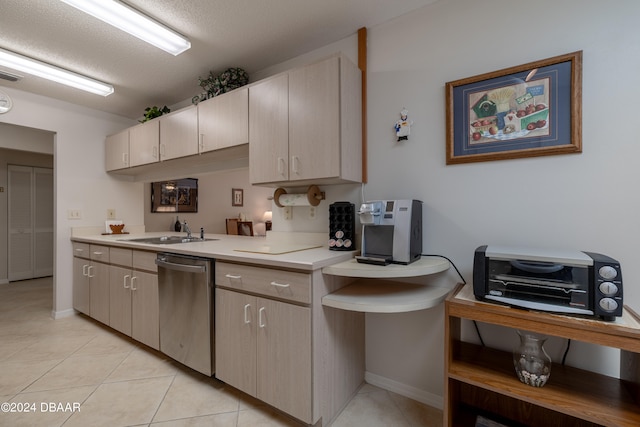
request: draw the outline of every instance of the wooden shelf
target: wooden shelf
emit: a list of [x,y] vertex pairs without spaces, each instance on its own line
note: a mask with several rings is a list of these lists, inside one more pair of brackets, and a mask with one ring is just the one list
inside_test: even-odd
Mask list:
[[[590,426],[594,425],[617,426],[640,426],[639,358],[640,348],[640,322],[634,312],[625,307],[623,317],[613,322],[517,309],[474,300],[471,285],[460,286],[447,298],[445,308],[445,357],[446,371],[444,421],[445,427],[463,425],[468,421],[460,411],[495,414],[499,419],[507,419],[520,425]],[[469,319],[502,326],[527,330],[621,349],[625,361],[621,365],[621,379],[611,377],[563,365],[552,364],[550,379],[544,387],[538,388],[522,384],[515,374],[511,353],[472,344],[461,341],[461,319]]]
[[[344,310],[375,313],[397,313],[421,310],[431,308],[443,302],[452,290],[451,282],[439,277],[431,277],[450,268],[450,264],[447,260],[437,257],[422,257],[421,259],[408,265],[391,264],[384,266],[358,263],[355,259],[325,267],[321,270],[325,274],[346,277],[361,278],[354,282],[322,298],[323,305]],[[414,283],[402,282],[392,279],[412,278],[412,277],[430,276],[425,278],[424,283]]]
[[539,388],[526,385],[518,380],[513,367],[513,362],[511,353],[465,343],[458,342],[458,348],[453,350],[456,354],[449,367],[448,378],[549,409],[591,422],[603,425],[630,426],[640,426],[640,412],[632,397],[622,382],[618,379],[571,367],[553,364],[549,380],[545,386]]
[[379,313],[393,313],[415,311],[433,307],[443,302],[451,291],[451,287],[445,287],[397,282],[385,280],[363,280],[358,281],[322,298],[323,305],[340,309],[353,311]]

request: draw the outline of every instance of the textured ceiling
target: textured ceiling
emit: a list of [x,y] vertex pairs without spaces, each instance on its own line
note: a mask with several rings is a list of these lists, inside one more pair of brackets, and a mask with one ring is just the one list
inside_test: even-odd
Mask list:
[[6,68],[0,70],[22,75],[22,79],[16,82],[0,80],[0,86],[12,87],[135,119],[140,117],[148,105],[172,105],[190,98],[201,91],[198,85],[198,77],[205,77],[211,69],[216,73],[230,67],[243,67],[249,74],[352,35],[361,27],[368,28],[436,1],[432,0],[127,0],[127,4],[149,15],[190,39],[192,48],[176,57],[143,42],[57,0],[0,0],[0,47],[112,84],[116,93],[106,97],[90,94]]

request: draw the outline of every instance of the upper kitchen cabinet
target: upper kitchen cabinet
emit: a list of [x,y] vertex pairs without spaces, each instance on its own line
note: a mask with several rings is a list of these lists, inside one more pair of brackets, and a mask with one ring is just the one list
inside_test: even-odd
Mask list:
[[159,139],[160,135],[159,130],[159,120],[151,120],[135,126],[129,129],[129,157],[130,155],[129,166],[132,167],[154,163],[159,161]]
[[345,57],[340,55],[284,73],[249,87],[250,180],[254,184],[267,185],[323,183],[328,184],[362,182],[361,71]]
[[162,161],[198,154],[198,120],[197,107],[194,105],[169,114],[161,116],[159,120],[160,130],[160,160]]
[[249,132],[250,142],[249,147],[250,181],[255,184],[284,181],[289,180],[288,145],[288,74],[282,74],[273,78],[265,80],[249,88]]
[[108,136],[105,143],[105,162],[106,171],[110,171],[117,170],[129,167],[129,128],[116,134]]
[[198,104],[199,147],[199,152],[202,153],[223,148],[249,143],[248,116],[249,112],[248,101],[248,89],[244,87],[209,99]]

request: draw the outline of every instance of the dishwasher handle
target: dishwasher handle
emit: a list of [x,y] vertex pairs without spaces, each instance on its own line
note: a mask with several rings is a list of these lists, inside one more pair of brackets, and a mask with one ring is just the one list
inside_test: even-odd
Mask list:
[[170,270],[174,270],[186,272],[191,273],[206,273],[207,270],[206,265],[188,265],[176,263],[169,262],[165,260],[159,259],[157,258],[154,263],[160,267],[163,267]]

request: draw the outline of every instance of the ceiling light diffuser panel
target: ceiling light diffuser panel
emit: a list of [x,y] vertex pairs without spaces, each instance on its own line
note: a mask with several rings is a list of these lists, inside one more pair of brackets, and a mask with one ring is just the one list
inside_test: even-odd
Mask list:
[[123,3],[112,0],[60,0],[70,5],[142,40],[163,50],[176,56],[190,48],[191,44],[189,40],[183,36]]
[[0,48],[0,66],[7,67],[13,70],[17,70],[25,73],[43,78],[99,95],[106,96],[114,92],[113,86],[73,72],[62,69],[28,57],[9,51]]

